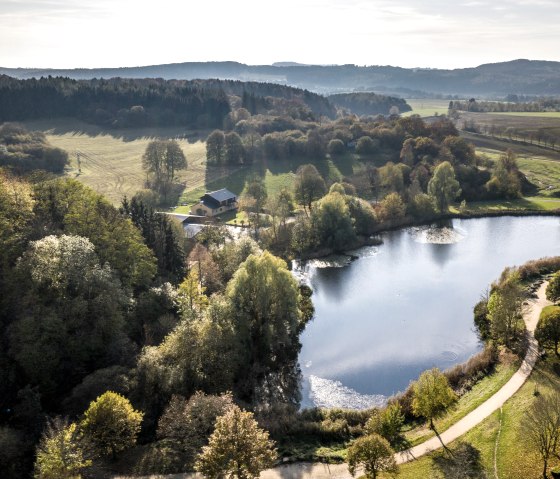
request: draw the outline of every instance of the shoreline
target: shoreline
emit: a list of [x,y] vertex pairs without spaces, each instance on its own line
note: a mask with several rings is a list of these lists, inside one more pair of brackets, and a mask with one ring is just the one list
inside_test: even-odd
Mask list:
[[560,218],[560,209],[547,211],[537,210],[508,210],[456,213],[449,213],[428,219],[416,219],[409,217],[405,217],[402,221],[382,224],[379,228],[375,229],[369,237],[360,237],[357,242],[347,249],[343,251],[338,251],[331,249],[321,249],[300,257],[292,258],[298,261],[304,261],[325,258],[332,255],[338,254],[348,256],[354,261],[357,257],[349,253],[365,246],[378,246],[384,243],[379,236],[383,233],[414,227],[433,225],[443,221],[450,221],[454,219],[476,219],[502,217],[529,217],[533,216],[552,217],[556,217]]

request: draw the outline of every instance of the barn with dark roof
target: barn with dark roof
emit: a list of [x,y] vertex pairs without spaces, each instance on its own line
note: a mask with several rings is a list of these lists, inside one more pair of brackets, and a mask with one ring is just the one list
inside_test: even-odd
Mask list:
[[219,190],[211,192],[208,192],[200,198],[200,202],[195,205],[191,209],[190,214],[200,216],[212,217],[233,210],[237,209],[238,206],[236,194],[224,188]]

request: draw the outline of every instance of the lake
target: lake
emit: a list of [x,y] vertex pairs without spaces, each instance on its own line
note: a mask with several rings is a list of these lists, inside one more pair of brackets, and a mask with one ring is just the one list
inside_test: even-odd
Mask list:
[[501,217],[451,221],[442,227],[410,228],[383,234],[383,245],[376,247],[366,247],[351,253],[360,258],[351,262],[344,256],[311,261],[295,267],[295,274],[307,281],[314,293],[312,298],[316,311],[314,320],[308,324],[301,337],[300,365],[303,373],[302,406],[365,408],[383,404],[389,396],[403,390],[423,371],[434,366],[444,369],[464,361],[481,349],[473,323],[473,308],[492,281],[498,278],[504,268],[542,257],[560,255],[560,219],[555,217]]

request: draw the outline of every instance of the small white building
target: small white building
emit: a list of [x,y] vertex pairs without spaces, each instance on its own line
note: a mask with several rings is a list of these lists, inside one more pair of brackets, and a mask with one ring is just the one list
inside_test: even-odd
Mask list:
[[200,198],[200,202],[191,208],[190,214],[198,216],[212,217],[238,208],[237,198],[235,194],[224,188],[216,191],[206,193],[205,195]]

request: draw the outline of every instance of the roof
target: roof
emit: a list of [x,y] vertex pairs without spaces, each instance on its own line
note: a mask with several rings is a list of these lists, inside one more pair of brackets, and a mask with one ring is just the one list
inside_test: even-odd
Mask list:
[[189,238],[194,238],[205,226],[206,225],[198,224],[186,224],[188,225],[184,225],[184,229],[186,237]]
[[220,201],[219,201],[212,197],[208,194],[205,194],[201,199],[200,203],[206,206],[211,209],[216,209],[220,207]]
[[211,192],[207,192],[205,196],[209,196],[219,202],[225,201],[229,199],[236,198],[236,195],[230,191],[225,188]]

